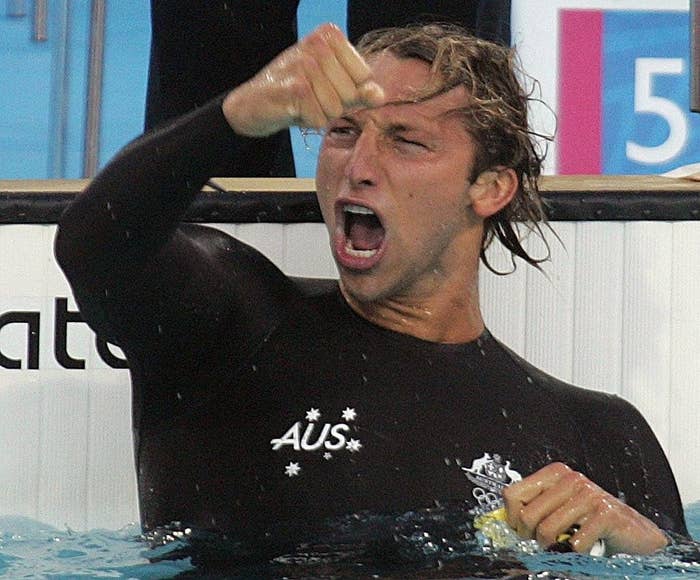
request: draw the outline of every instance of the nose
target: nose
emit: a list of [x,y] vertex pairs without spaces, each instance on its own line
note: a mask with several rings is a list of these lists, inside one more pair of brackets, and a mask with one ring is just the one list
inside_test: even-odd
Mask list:
[[378,183],[379,171],[379,137],[376,130],[370,127],[366,127],[355,141],[352,151],[345,168],[345,176],[348,180],[353,188],[371,187]]

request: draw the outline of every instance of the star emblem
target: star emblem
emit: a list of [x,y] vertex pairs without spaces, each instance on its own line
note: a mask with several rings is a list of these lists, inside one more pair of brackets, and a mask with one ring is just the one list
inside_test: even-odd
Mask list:
[[289,478],[300,475],[299,474],[301,469],[299,463],[295,462],[291,462],[286,466],[285,467],[285,473]]
[[325,452],[323,455],[324,460],[331,460],[333,456],[332,455],[330,452]]
[[352,408],[346,407],[342,412],[342,416],[343,420],[348,421],[354,421],[356,418],[356,411]]
[[359,451],[363,446],[359,440],[355,439],[351,439],[347,442],[346,447],[350,452],[354,453],[359,452]]
[[321,414],[319,410],[320,409],[312,408],[306,413],[306,419],[311,422],[316,421],[320,418]]

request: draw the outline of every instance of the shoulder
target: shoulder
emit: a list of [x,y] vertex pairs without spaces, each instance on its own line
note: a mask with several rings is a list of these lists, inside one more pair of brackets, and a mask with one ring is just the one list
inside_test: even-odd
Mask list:
[[211,274],[225,274],[238,278],[241,273],[257,273],[264,276],[271,276],[280,280],[287,280],[287,276],[266,256],[260,251],[254,247],[213,226],[194,223],[181,223],[173,234],[175,251],[182,252],[184,246],[189,249],[185,251],[205,263]]
[[626,499],[629,504],[664,529],[687,535],[683,515],[682,506],[674,477],[664,452],[650,425],[634,405],[617,395],[576,386],[551,376],[531,364],[501,344],[503,349],[514,363],[523,370],[547,402],[551,402],[564,412],[572,427],[578,434],[586,455],[586,475],[610,492]]
[[513,363],[526,373],[536,385],[559,404],[567,409],[571,416],[588,422],[599,423],[607,422],[614,417],[618,419],[624,417],[628,420],[645,423],[644,419],[639,412],[630,402],[615,394],[574,385],[548,374],[527,361],[503,344],[497,341]]

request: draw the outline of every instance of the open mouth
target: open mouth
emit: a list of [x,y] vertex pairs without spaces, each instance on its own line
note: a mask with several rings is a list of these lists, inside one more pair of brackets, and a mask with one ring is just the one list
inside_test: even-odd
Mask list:
[[345,242],[345,251],[351,256],[359,258],[371,258],[378,252],[384,240],[385,230],[379,218],[369,207],[352,204],[348,204],[343,207]]

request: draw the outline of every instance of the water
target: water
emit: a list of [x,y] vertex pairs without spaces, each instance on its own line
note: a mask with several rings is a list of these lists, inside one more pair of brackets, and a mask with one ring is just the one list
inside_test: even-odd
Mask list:
[[[138,526],[132,525],[116,531],[96,530],[81,532],[55,529],[30,519],[14,516],[0,517],[0,577],[16,579],[25,578],[46,578],[54,580],[99,578],[154,579],[177,578],[180,574],[190,578],[197,578],[189,559],[161,560],[173,556],[182,545],[182,539],[169,535],[161,546],[153,548],[140,533]],[[700,578],[700,562],[684,561],[678,558],[678,553],[661,553],[653,556],[600,558],[570,554],[552,554],[529,550],[522,550],[508,557],[517,558],[532,573],[512,574],[510,578],[651,578],[678,579],[696,576]],[[692,536],[700,539],[700,501],[686,508],[687,523]],[[490,556],[487,549],[474,547],[473,562],[487,561]],[[497,577],[485,570],[469,577]],[[298,576],[291,567],[291,577],[311,578],[307,571]],[[314,574],[318,577],[333,578],[340,576],[334,571],[327,575]],[[343,577],[357,577],[356,572]],[[410,577],[421,577],[420,572]],[[455,577],[466,577],[457,573]]]

